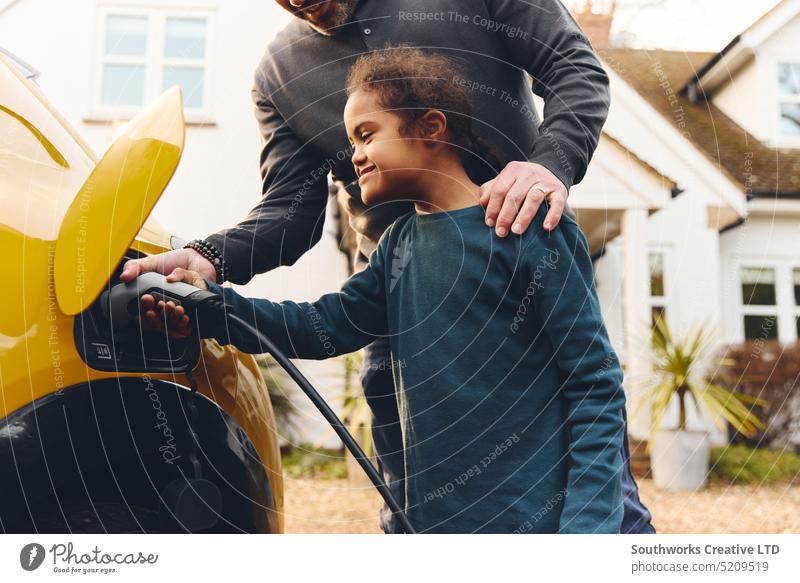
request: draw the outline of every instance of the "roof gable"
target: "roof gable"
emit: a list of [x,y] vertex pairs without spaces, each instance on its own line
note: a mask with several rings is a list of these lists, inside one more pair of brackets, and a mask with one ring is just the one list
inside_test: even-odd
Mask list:
[[691,99],[695,100],[697,95],[705,94],[709,95],[722,84],[729,80],[736,72],[754,56],[759,47],[794,18],[800,14],[800,0],[782,0],[749,26],[746,30],[739,34],[733,39],[718,53],[708,60],[698,71],[695,78],[690,80],[683,87],[683,91],[687,92]]
[[[598,49],[598,54],[606,65],[620,76],[660,114],[727,176],[741,187],[748,197],[775,195],[787,197],[800,196],[800,149],[769,148],[731,119],[710,101],[692,102],[685,93],[678,93],[679,89],[696,78],[703,66],[714,57],[714,53],[657,50],[617,49]],[[674,89],[668,95],[667,88]]]

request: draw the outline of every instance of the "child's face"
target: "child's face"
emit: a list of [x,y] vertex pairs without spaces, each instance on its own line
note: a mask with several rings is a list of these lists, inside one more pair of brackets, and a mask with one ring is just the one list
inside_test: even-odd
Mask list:
[[353,93],[348,100],[344,112],[344,120],[349,140],[354,149],[352,161],[357,175],[363,202],[368,205],[393,200],[412,200],[418,192],[417,184],[424,160],[425,149],[423,140],[403,135],[401,131],[404,119],[390,111],[383,111],[374,92],[360,90]]

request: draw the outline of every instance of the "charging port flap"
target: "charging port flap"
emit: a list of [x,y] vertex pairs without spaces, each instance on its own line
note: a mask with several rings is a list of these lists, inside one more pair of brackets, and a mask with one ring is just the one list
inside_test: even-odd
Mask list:
[[179,162],[184,146],[185,128],[180,87],[174,87],[167,91],[152,105],[131,121],[122,135],[114,142],[83,184],[67,211],[60,226],[56,247],[54,271],[56,295],[59,307],[66,315],[75,315],[86,309],[100,294],[113,266],[117,264],[133,241],[169,182]]

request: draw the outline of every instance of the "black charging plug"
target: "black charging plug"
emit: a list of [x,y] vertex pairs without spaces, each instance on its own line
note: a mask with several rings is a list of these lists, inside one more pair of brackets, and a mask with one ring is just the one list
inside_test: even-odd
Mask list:
[[130,282],[117,284],[108,291],[103,292],[100,303],[103,314],[114,330],[120,330],[126,327],[140,312],[139,304],[143,295],[149,294],[154,297],[156,304],[160,301],[172,301],[177,305],[181,305],[187,313],[195,312],[201,305],[222,300],[220,295],[210,291],[201,289],[184,282],[168,282],[165,276],[155,272],[146,272]]

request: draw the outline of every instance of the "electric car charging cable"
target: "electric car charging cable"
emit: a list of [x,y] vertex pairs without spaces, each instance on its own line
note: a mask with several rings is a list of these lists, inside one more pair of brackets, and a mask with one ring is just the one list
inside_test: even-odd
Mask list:
[[233,324],[241,331],[254,337],[297,384],[328,422],[367,475],[408,535],[416,532],[383,478],[368,459],[365,453],[328,404],[310,382],[281,350],[262,332],[249,323],[226,309],[222,297],[210,291],[201,289],[183,282],[168,282],[163,275],[153,272],[148,272],[127,283],[117,284],[109,291],[103,293],[101,305],[105,315],[116,331],[128,325],[139,312],[139,303],[142,295],[151,294],[157,300],[170,301],[183,306],[185,311],[193,313],[195,322],[200,321],[199,314],[211,312],[223,315],[227,322]]

